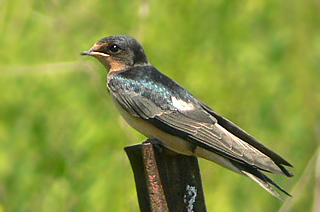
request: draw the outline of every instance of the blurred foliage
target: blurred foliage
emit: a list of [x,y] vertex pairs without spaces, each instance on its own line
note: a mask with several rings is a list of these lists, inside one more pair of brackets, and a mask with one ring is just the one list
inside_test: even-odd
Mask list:
[[126,125],[112,105],[105,86],[106,71],[94,58],[80,57],[79,53],[90,48],[98,39],[114,34],[127,34],[136,37],[143,45],[151,62],[160,70],[174,79],[221,114],[230,119],[290,161],[294,166],[295,177],[290,179],[280,176],[270,176],[295,196],[282,202],[274,198],[249,179],[233,173],[209,162],[201,160],[201,169],[208,211],[278,211],[282,206],[290,211],[312,211],[314,206],[316,182],[315,173],[316,165],[314,161],[320,138],[320,30],[319,1],[255,1],[251,0],[241,1],[173,1],[169,0],[111,1],[63,1],[5,0],[0,3],[0,211],[139,211],[132,172],[123,147],[141,142],[146,139]]

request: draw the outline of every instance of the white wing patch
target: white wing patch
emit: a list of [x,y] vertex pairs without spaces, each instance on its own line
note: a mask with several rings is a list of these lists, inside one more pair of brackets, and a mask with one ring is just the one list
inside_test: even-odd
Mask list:
[[172,102],[175,108],[176,108],[181,111],[187,111],[192,110],[194,109],[194,105],[192,103],[188,103],[182,100],[183,99],[178,99],[174,97],[171,97]]

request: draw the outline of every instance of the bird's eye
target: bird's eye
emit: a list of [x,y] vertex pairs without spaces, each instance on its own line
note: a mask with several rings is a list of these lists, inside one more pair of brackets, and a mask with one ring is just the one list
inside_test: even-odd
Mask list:
[[110,49],[109,50],[113,53],[118,53],[120,51],[120,47],[118,45],[114,44],[110,47]]

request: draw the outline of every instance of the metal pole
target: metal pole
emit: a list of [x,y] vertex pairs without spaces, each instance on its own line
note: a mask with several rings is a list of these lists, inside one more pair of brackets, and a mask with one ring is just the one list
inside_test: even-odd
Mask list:
[[182,211],[193,212],[202,212],[206,210],[198,162],[196,157],[178,154],[160,145],[158,140],[149,139],[142,144],[126,147],[125,149],[130,161],[134,175],[139,203],[140,209],[143,212],[172,212]]

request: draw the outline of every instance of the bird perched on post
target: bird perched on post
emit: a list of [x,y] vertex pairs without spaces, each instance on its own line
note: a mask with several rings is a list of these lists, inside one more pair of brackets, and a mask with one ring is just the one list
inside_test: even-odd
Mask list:
[[89,55],[98,59],[108,70],[107,85],[110,95],[118,110],[129,125],[149,138],[154,138],[160,141],[162,145],[176,152],[186,155],[191,155],[207,159],[240,174],[248,176],[273,195],[282,199],[278,192],[271,187],[272,185],[289,196],[291,195],[265,175],[262,171],[293,177],[293,174],[284,166],[293,166],[279,155],[268,148],[233,123],[218,114],[204,103],[195,97],[179,84],[160,72],[150,64],[142,47],[137,40],[132,37],[124,35],[117,35],[104,38],[95,43],[91,49],[84,51],[81,55]]

